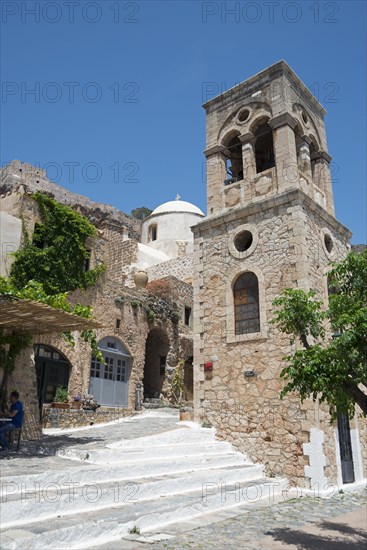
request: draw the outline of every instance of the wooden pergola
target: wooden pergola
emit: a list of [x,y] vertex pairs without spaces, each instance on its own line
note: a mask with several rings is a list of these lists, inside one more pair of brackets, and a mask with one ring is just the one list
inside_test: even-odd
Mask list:
[[13,331],[19,334],[35,334],[58,333],[77,331],[100,328],[102,325],[95,321],[77,316],[52,307],[42,303],[26,299],[11,299],[0,297],[0,329]]

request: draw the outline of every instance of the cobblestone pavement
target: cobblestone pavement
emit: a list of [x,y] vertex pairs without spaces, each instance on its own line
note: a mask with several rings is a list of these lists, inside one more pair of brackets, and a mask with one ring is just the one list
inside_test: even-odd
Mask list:
[[[289,548],[288,544],[292,544],[291,548],[314,550],[367,550],[367,490],[358,492],[352,493],[338,494],[328,499],[306,497],[291,500],[269,506],[252,506],[249,511],[234,518],[205,526],[197,529],[179,533],[172,539],[155,543],[149,547],[153,550],[216,549],[225,550],[264,550],[268,548]],[[330,519],[349,512],[359,512],[364,521],[358,520],[358,527],[347,527],[333,528],[335,535],[332,540],[322,531],[330,526]],[[308,534],[301,529],[306,523],[322,523],[319,527],[320,535]],[[118,548],[132,548],[136,549],[144,545],[138,543],[129,547],[130,542],[126,541],[126,545]],[[266,542],[266,535],[271,535],[272,543]],[[342,536],[342,532],[347,537],[347,541]],[[164,531],[173,534],[171,530]]]

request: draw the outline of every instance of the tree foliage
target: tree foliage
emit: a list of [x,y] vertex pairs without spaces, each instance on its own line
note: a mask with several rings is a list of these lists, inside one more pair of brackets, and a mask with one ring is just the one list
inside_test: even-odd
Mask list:
[[132,210],[131,212],[131,216],[136,219],[138,220],[142,220],[149,216],[152,212],[152,210],[144,206],[143,207],[139,207]]
[[14,253],[15,259],[12,265],[10,275],[13,285],[20,290],[31,280],[42,283],[44,291],[48,294],[56,294],[74,290],[78,288],[86,288],[95,284],[99,276],[105,269],[104,264],[91,270],[84,270],[84,264],[89,258],[90,254],[85,245],[86,239],[96,234],[96,229],[85,217],[68,207],[37,191],[33,196],[39,205],[42,222],[36,223],[32,239],[30,239],[24,227],[24,246]]
[[[344,261],[334,265],[329,275],[329,288],[334,290],[329,297],[328,309],[323,308],[322,301],[315,299],[315,291],[307,292],[297,289],[287,289],[272,304],[278,308],[272,322],[284,333],[291,335],[292,341],[299,339],[304,347],[285,357],[287,365],[280,373],[286,384],[280,396],[295,391],[299,393],[302,401],[308,397],[328,403],[332,418],[336,417],[338,410],[353,417],[356,403],[365,415],[367,414],[367,394],[361,387],[367,387],[367,363],[366,359],[367,325],[367,251],[361,254],[350,253]],[[326,335],[329,328],[334,332],[334,338]]]
[[11,279],[0,277],[0,296],[4,299],[10,299],[15,298],[32,300],[43,303],[55,308],[60,309],[68,313],[74,314],[84,318],[91,319],[93,315],[91,306],[84,306],[78,303],[73,306],[68,300],[68,293],[64,292],[56,294],[48,294],[44,289],[42,283],[32,280],[27,282],[23,288],[19,289],[14,284]]

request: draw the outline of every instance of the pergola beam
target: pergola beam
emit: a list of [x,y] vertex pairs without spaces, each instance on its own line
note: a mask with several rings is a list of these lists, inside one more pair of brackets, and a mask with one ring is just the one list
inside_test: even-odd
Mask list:
[[0,297],[0,329],[12,331],[21,334],[34,334],[57,333],[77,331],[99,328],[103,325],[93,320],[83,318],[39,302],[25,299],[6,299]]

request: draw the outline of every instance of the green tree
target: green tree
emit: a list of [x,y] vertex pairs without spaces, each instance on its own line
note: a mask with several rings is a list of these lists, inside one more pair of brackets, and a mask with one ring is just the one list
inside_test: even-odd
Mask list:
[[[298,338],[304,347],[284,358],[287,364],[280,374],[287,384],[281,392],[281,397],[294,390],[299,393],[302,401],[308,397],[328,403],[331,416],[335,418],[339,410],[352,417],[355,413],[355,405],[359,406],[365,416],[367,412],[367,369],[367,250],[361,254],[351,253],[340,263],[334,264],[329,276],[329,287],[332,291],[329,297],[328,309],[323,308],[323,301],[316,300],[314,291],[307,292],[297,289],[286,289],[272,304],[278,308],[272,321],[281,332],[291,335],[292,343]],[[327,337],[326,327],[334,332],[333,337]]]
[[138,220],[142,220],[149,216],[152,212],[152,210],[144,206],[143,207],[139,207],[132,210],[131,212],[131,216],[136,219]]

